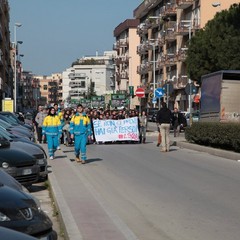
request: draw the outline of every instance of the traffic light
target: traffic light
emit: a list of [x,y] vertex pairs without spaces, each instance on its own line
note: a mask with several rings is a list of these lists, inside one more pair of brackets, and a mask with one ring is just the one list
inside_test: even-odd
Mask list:
[[134,95],[134,86],[129,86],[129,95],[133,97]]

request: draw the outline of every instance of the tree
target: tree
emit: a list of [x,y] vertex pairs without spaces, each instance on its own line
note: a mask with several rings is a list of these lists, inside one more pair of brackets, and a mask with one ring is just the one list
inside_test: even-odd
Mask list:
[[192,80],[196,80],[201,85],[201,77],[202,75],[221,70],[240,70],[240,4],[233,4],[229,10],[225,10],[219,13],[217,13],[215,17],[206,24],[205,28],[204,28],[197,32],[195,36],[191,39],[188,51],[187,56],[186,62],[189,76]]

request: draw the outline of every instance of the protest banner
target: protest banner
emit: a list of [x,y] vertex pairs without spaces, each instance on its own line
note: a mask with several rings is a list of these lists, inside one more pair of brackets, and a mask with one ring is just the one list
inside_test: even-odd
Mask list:
[[137,116],[132,118],[128,118],[120,120],[111,120],[113,119],[105,120],[93,120],[93,125],[95,137],[97,142],[121,141],[139,141],[138,120]]

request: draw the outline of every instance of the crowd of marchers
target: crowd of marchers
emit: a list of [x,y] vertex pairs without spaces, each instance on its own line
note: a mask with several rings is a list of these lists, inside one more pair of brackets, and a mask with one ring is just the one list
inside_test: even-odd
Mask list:
[[[39,106],[37,114],[34,118],[34,122],[37,134],[37,139],[39,143],[45,142],[50,143],[49,150],[50,159],[52,159],[54,154],[55,149],[60,149],[60,145],[63,144],[67,146],[73,145],[76,137],[76,133],[73,137],[72,126],[70,125],[74,125],[75,117],[79,115],[85,115],[89,120],[88,132],[87,143],[97,143],[94,135],[93,120],[119,120],[134,117],[138,117],[139,143],[146,143],[147,119],[147,112],[144,108],[140,113],[137,109],[129,110],[115,110],[117,109],[109,110],[84,108],[81,104],[81,112],[79,113],[77,108],[70,108],[60,109],[57,103],[51,107],[46,109],[44,106]],[[179,135],[181,125],[186,125],[186,120],[176,107],[173,112],[169,110],[164,102],[163,102],[160,109],[157,114],[156,122],[159,132],[158,142],[157,146],[161,146],[161,151],[165,152],[169,151],[169,133],[171,128],[173,128],[175,138]],[[52,138],[55,133],[55,139]]]

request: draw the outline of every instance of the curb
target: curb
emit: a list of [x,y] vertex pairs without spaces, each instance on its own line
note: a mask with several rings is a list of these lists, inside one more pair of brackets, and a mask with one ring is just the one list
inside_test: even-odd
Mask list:
[[211,147],[204,146],[192,143],[191,143],[184,141],[178,141],[180,142],[174,141],[173,144],[174,145],[179,147],[182,148],[190,149],[195,151],[204,152],[208,153],[212,155],[224,158],[237,161],[240,161],[240,153],[238,153],[230,151],[219,149]]

